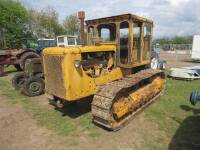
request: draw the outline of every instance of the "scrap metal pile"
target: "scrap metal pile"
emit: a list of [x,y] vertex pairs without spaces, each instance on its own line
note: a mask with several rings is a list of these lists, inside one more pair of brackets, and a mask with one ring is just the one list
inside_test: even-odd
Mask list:
[[200,66],[196,66],[192,67],[188,67],[178,68],[173,68],[170,70],[171,72],[169,76],[175,79],[184,80],[193,80],[200,79]]

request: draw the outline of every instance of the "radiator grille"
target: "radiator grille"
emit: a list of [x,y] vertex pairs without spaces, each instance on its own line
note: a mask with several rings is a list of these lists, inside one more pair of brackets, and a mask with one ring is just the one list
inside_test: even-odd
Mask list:
[[62,68],[62,64],[64,57],[62,56],[57,56],[45,55],[44,57],[45,75],[45,89],[47,92],[48,93],[61,98],[64,98],[65,92],[63,76]]

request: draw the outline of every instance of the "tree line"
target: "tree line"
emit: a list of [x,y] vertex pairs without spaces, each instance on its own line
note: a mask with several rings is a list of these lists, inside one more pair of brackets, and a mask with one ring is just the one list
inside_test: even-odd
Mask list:
[[79,20],[76,14],[72,14],[66,17],[62,23],[59,22],[59,16],[57,12],[53,8],[49,7],[49,6],[39,11],[32,9],[28,9],[23,6],[19,1],[11,0],[0,0],[0,48],[21,48],[27,45],[28,40],[35,41],[35,42],[40,38],[54,38],[59,35],[78,35],[79,33]]
[[169,38],[161,38],[154,40],[154,44],[157,43],[161,44],[159,45],[172,44],[192,44],[193,40],[193,36],[175,36],[177,37]]

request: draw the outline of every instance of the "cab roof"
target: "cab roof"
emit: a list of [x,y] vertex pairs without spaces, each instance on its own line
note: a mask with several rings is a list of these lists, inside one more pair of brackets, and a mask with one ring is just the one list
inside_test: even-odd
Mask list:
[[131,14],[122,14],[124,15],[120,15],[107,17],[96,19],[88,20],[84,21],[86,22],[86,25],[100,24],[104,23],[119,22],[126,20],[128,20],[132,19],[136,21],[144,22],[148,23],[153,24],[153,21],[149,19],[146,19],[146,18]]

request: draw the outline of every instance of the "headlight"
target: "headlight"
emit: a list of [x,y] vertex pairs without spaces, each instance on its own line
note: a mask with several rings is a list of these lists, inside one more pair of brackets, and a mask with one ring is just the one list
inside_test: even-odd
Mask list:
[[99,67],[102,68],[103,68],[103,64],[100,64]]
[[81,65],[81,61],[79,60],[75,60],[74,63],[75,68],[79,68]]

